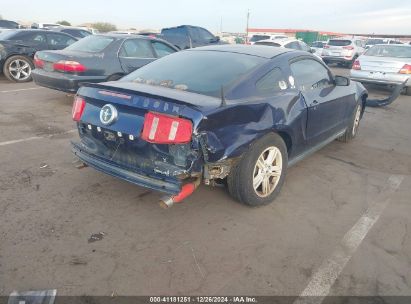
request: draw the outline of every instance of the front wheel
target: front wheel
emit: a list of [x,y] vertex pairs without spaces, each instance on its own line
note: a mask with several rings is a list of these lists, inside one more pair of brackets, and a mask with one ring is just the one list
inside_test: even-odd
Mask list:
[[33,64],[29,58],[24,56],[12,56],[5,61],[3,69],[3,73],[8,79],[12,81],[21,83],[22,82],[27,82],[32,80],[31,72],[34,68]]
[[258,206],[267,204],[272,202],[279,193],[284,181],[286,173],[288,161],[287,149],[281,137],[276,134],[270,134],[265,136],[252,145],[250,149],[245,153],[241,159],[232,169],[227,179],[228,189],[232,197],[245,204],[251,206]]
[[338,138],[338,140],[344,142],[348,142],[356,137],[358,131],[361,118],[362,108],[362,104],[363,103],[359,102],[355,109],[355,110],[348,126],[345,132],[342,136]]

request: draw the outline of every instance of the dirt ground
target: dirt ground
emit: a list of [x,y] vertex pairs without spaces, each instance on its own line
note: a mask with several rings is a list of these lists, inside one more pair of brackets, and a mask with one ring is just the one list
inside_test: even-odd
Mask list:
[[[0,295],[7,295],[14,290],[57,289],[59,295],[229,295],[299,295],[304,291],[324,263],[341,245],[345,236],[374,204],[385,206],[358,246],[349,255],[329,289],[329,295],[411,295],[411,97],[402,96],[390,106],[383,108],[367,108],[358,137],[349,144],[334,142],[290,169],[280,196],[272,205],[251,209],[232,200],[225,189],[203,186],[183,203],[168,210],[161,209],[156,202],[162,195],[100,173],[90,168],[76,169],[69,142],[77,137],[71,117],[72,97],[31,84],[15,84],[0,78]],[[395,189],[386,188],[392,176],[402,180]],[[92,234],[98,234],[98,241],[88,242]],[[334,69],[337,74],[346,74],[347,70]]]

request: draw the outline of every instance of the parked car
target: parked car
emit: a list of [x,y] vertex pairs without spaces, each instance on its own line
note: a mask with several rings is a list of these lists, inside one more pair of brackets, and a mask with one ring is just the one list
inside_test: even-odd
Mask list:
[[201,27],[187,25],[177,26],[178,27],[165,28],[161,30],[161,34],[159,37],[169,42],[181,50],[191,48],[202,46],[213,45],[218,44],[222,44],[219,37],[214,35],[207,30]]
[[2,19],[1,21],[0,19],[0,29],[16,29],[20,28],[20,25],[16,22],[8,20],[6,20]]
[[315,50],[309,47],[305,42],[296,39],[290,38],[285,39],[267,40],[263,40],[255,42],[255,45],[262,45],[278,47],[282,47],[290,49],[305,51],[313,54],[318,57],[318,59],[322,60],[323,59],[319,56],[315,54]]
[[252,35],[247,44],[252,45],[259,41],[266,40],[272,40],[285,39],[289,38],[288,36],[281,34],[270,35],[254,34],[256,35]]
[[33,23],[31,26],[32,29],[45,29],[49,28],[62,27],[62,25],[53,23]]
[[32,71],[34,68],[34,55],[37,51],[44,50],[57,50],[62,49],[77,41],[78,39],[68,34],[45,30],[5,30],[0,33],[0,69],[9,80],[17,82],[26,82],[32,80]]
[[321,57],[324,46],[328,43],[325,41],[315,41],[311,43],[311,49],[315,50],[314,51],[313,53]]
[[403,44],[402,42],[394,39],[380,38],[370,38],[366,40],[365,44],[366,44],[365,48],[368,49],[373,46],[379,44]]
[[284,181],[288,167],[337,138],[344,142],[351,140],[357,135],[360,120],[363,113],[367,92],[362,85],[345,77],[335,76],[323,62],[307,52],[261,46],[227,45],[196,48],[169,55],[145,66],[118,81],[99,84],[86,84],[79,89],[73,105],[73,118],[77,123],[80,140],[73,143],[73,151],[85,164],[108,174],[141,186],[168,193],[161,201],[164,208],[189,196],[201,182],[210,185],[226,180],[230,194],[238,201],[253,206],[271,203],[278,194]]
[[86,30],[82,28],[71,27],[67,26],[64,27],[62,26],[58,27],[54,27],[50,28],[51,30],[68,34],[79,39],[92,35],[92,32]]
[[148,63],[164,56],[179,51],[176,47],[163,40],[148,37],[132,35],[115,34],[117,35],[92,35],[82,39],[63,50],[57,51],[46,51],[36,52],[35,61],[36,68],[33,72],[33,77],[36,84],[49,88],[69,92],[76,92],[81,84],[87,82],[91,82],[95,83],[99,82],[116,80]]
[[354,62],[350,75],[352,79],[364,83],[368,83],[388,85],[394,85],[406,82],[406,94],[411,96],[411,82],[410,78],[411,74],[411,45],[385,45],[376,45],[368,50]]
[[330,39],[323,49],[322,55],[321,55],[325,63],[336,63],[351,67],[354,62],[360,55],[364,53],[365,49],[365,44],[363,40],[356,38],[351,39]]

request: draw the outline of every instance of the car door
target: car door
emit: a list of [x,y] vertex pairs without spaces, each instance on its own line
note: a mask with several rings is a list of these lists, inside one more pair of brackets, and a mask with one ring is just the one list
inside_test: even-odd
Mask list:
[[332,74],[323,64],[311,57],[309,58],[303,57],[291,62],[290,67],[292,74],[291,82],[294,82],[295,88],[299,90],[303,96],[307,105],[308,113],[306,132],[306,137],[309,144],[314,145],[318,144],[324,141],[342,131],[346,125],[345,116],[348,105],[347,98],[344,87],[335,86]]
[[151,44],[149,39],[135,39],[131,38],[124,41],[120,49],[119,54],[119,58],[123,71],[128,74],[141,67],[155,60],[157,56],[154,54],[154,50]]
[[47,37],[48,49],[53,50],[60,50],[65,48],[75,42],[77,40],[69,35],[68,35],[61,33],[47,33],[46,35]]

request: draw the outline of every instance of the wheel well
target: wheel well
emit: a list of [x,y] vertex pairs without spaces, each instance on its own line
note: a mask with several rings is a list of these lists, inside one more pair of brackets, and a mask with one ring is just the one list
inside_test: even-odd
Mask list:
[[362,117],[365,110],[366,103],[367,97],[368,99],[368,95],[369,94],[365,93],[361,95],[362,108],[361,117]]
[[287,152],[289,156],[292,148],[292,141],[291,137],[288,133],[281,131],[277,132],[277,133],[283,140],[287,148]]

